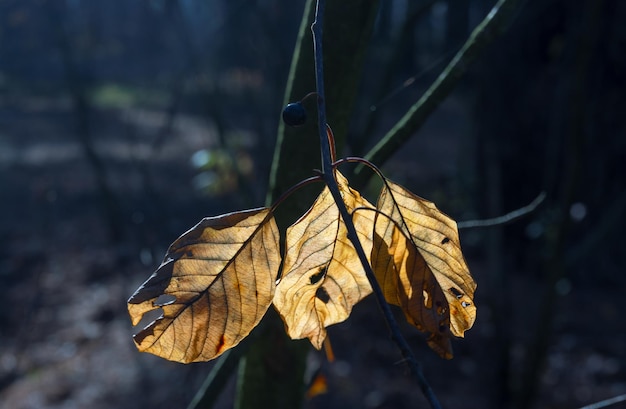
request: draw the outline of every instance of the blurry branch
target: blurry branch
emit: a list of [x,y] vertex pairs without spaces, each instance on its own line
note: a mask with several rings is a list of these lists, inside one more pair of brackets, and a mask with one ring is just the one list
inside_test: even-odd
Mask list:
[[623,394],[618,396],[601,401],[579,408],[582,409],[599,409],[607,407],[612,405],[618,403],[626,401],[626,394]]
[[154,153],[158,153],[162,147],[166,139],[171,135],[175,119],[179,112],[184,93],[185,80],[195,72],[199,72],[197,54],[192,40],[192,36],[184,19],[183,11],[178,0],[168,0],[166,3],[165,11],[178,36],[181,43],[187,54],[187,61],[184,67],[179,74],[175,76],[170,86],[170,101],[167,108],[164,122],[157,134],[153,146]]
[[118,201],[107,181],[105,167],[93,144],[89,117],[91,109],[88,99],[83,77],[79,72],[68,33],[65,24],[67,19],[64,0],[57,2],[46,2],[48,9],[51,23],[54,29],[60,53],[68,89],[71,97],[77,124],[76,136],[83,152],[93,172],[98,190],[102,198],[102,203],[105,213],[109,220],[109,227],[111,239],[116,241],[120,239],[123,233],[123,224]]
[[[206,67],[202,64],[201,52],[194,40],[194,34],[191,29],[191,25],[187,20],[181,0],[166,0],[164,11],[186,54],[186,61],[182,69],[175,75],[169,87],[170,93],[170,101],[165,113],[165,119],[154,140],[152,152],[156,154],[162,149],[165,142],[173,132],[175,120],[181,109],[185,95],[185,87],[188,79],[201,77],[206,71]],[[219,144],[233,164],[237,164],[237,158],[226,138],[226,128],[224,110],[224,97],[218,86],[207,98],[207,114],[213,121],[217,130],[216,134]],[[252,195],[253,189],[250,185],[238,166],[233,166],[237,186],[243,187],[238,192],[240,197],[246,197],[248,201],[253,201]],[[249,3],[244,0],[228,5],[236,12],[245,7],[249,7]],[[226,23],[224,27],[230,27]]]
[[464,229],[482,227],[486,227],[501,226],[513,222],[532,212],[546,199],[546,192],[541,192],[530,204],[501,216],[489,219],[473,220],[458,222],[458,229]]
[[[386,101],[389,96],[389,91],[395,69],[399,66],[401,59],[405,56],[408,39],[412,38],[412,32],[420,18],[430,11],[433,5],[437,3],[437,0],[428,0],[420,5],[415,2],[409,2],[409,14],[405,19],[394,43],[384,70],[376,95],[376,101],[381,101],[378,105]],[[361,155],[365,144],[369,141],[378,121],[380,117],[380,110],[371,107],[361,137],[350,139],[351,148],[355,155]],[[405,81],[405,84],[415,80],[415,75]],[[397,94],[394,91],[392,95]]]
[[225,352],[217,361],[209,373],[209,374],[186,409],[191,409],[212,408],[219,397],[230,376],[238,365],[240,356],[232,356],[238,349],[231,350]]
[[217,401],[229,380],[238,366],[241,357],[247,348],[241,344],[238,347],[227,351],[218,359],[201,386],[186,409],[209,409],[213,407]]
[[[508,28],[509,19],[520,0],[499,0],[484,19],[474,30],[466,42],[435,81],[424,94],[407,112],[396,124],[364,157],[370,161],[380,165],[388,159],[424,124],[431,114],[450,93],[466,71],[470,63],[474,61],[483,49]],[[371,174],[365,170],[363,165],[356,168],[353,184],[362,186],[368,180]]]
[[[169,100],[164,110],[163,121],[155,133],[153,141],[148,147],[147,155],[133,156],[137,171],[140,176],[145,196],[152,205],[145,207],[147,222],[143,225],[158,224],[165,213],[163,202],[160,197],[150,170],[150,164],[161,151],[165,142],[171,137],[184,95],[184,81],[194,66],[196,59],[191,38],[186,29],[178,0],[168,0],[165,9],[170,22],[178,34],[181,42],[188,55],[187,62],[182,72],[176,74],[168,86]],[[150,242],[149,238],[144,238],[143,242]]]

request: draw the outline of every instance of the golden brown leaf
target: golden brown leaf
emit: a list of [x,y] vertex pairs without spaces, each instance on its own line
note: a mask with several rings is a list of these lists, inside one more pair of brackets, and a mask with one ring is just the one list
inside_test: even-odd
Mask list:
[[[435,318],[442,320],[436,309],[442,308],[445,314],[449,316],[449,325],[452,335],[462,337],[465,331],[473,325],[476,313],[473,297],[476,285],[470,274],[462,253],[456,223],[449,217],[437,209],[433,203],[418,197],[404,188],[387,180],[377,203],[377,208],[387,217],[379,215],[376,222],[376,234],[388,249],[395,249],[387,259],[399,258],[398,262],[394,262],[394,267],[378,274],[389,275],[389,270],[398,269],[398,293],[407,292],[397,296],[410,298],[417,296],[422,289],[423,301],[416,310],[409,309],[404,312],[428,331],[437,335],[429,341],[442,348],[444,342],[437,337],[445,337],[447,329],[439,328],[439,332],[432,332],[432,325],[418,320],[419,316],[428,319]],[[401,252],[396,256],[398,247],[412,251],[406,241],[407,239],[416,247],[418,255],[405,255]],[[392,279],[383,277],[382,283],[391,283]],[[425,261],[420,273],[420,256]],[[428,277],[431,272],[437,285]],[[441,292],[445,298],[446,306],[441,299]],[[396,227],[403,234],[394,233]],[[383,263],[379,254],[377,263]],[[403,282],[403,276],[407,278],[408,282]],[[394,295],[386,293],[392,300]],[[447,326],[445,317],[442,322]],[[389,302],[397,303],[403,301],[393,301]],[[411,278],[411,273],[417,275]],[[385,250],[381,248],[377,252]]]
[[[329,190],[325,188],[305,215],[288,228],[286,235],[286,248],[282,279],[277,286],[274,302],[275,307],[285,323],[288,335],[293,339],[308,338],[316,348],[320,349],[325,338],[327,326],[344,321],[349,315],[354,305],[371,292],[371,287],[353,246],[348,239],[345,225],[341,219],[338,209]],[[353,220],[360,240],[367,255],[371,250],[371,236],[374,212],[361,212],[354,213]],[[339,188],[349,212],[358,207],[374,207],[356,191],[350,188],[346,179],[336,170]]]
[[164,314],[134,336],[134,341],[141,352],[149,352],[169,360],[186,363],[213,359],[240,342],[259,322],[271,303],[275,289],[275,283],[281,259],[280,255],[278,229],[269,209],[264,208],[233,213],[204,219],[174,242],[170,247],[162,264],[150,278],[135,292],[128,302],[128,308],[134,325],[138,324],[146,312],[161,308]]
[[372,266],[379,284],[388,303],[399,306],[404,312],[408,322],[417,327],[421,331],[429,334],[428,343],[432,349],[444,358],[448,359],[452,358],[452,350],[450,342],[448,303],[442,291],[428,266],[416,247],[398,227],[394,222],[382,215],[378,215],[376,222],[376,230],[373,237],[373,245],[371,258]]

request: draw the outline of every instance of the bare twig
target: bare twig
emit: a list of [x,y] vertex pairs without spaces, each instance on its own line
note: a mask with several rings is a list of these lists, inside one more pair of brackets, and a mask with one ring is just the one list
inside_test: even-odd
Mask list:
[[591,404],[585,406],[580,408],[581,409],[599,409],[607,407],[612,405],[618,403],[626,401],[626,394],[625,394],[614,397]]
[[240,347],[226,351],[218,360],[211,370],[203,383],[186,409],[212,408],[214,404],[217,400],[231,375],[237,367],[243,351]]
[[318,96],[318,123],[322,161],[322,175],[333,197],[347,229],[347,237],[352,242],[363,267],[379,306],[384,316],[393,340],[400,350],[409,367],[411,373],[416,379],[424,395],[433,409],[440,409],[441,407],[432,389],[423,374],[422,368],[412,352],[407,342],[402,335],[398,325],[380,287],[377,282],[374,274],[359,239],[351,216],[346,207],[338,187],[332,164],[332,152],[326,130],[326,116],[324,96],[324,78],[322,40],[323,23],[325,0],[317,0],[315,19],[312,25],[316,74],[316,85]]
[[531,203],[525,206],[498,217],[487,219],[463,221],[457,223],[458,229],[462,229],[482,227],[490,227],[504,225],[512,222],[532,212],[546,199],[546,192],[541,192]]

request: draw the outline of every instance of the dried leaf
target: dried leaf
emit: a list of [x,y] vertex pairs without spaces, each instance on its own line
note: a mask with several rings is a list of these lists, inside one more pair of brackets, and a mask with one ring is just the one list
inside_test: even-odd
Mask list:
[[[399,274],[397,286],[398,290],[397,298],[393,301],[393,290],[387,290],[386,295],[390,297],[389,302],[400,304],[417,327],[421,326],[427,331],[435,334],[428,342],[437,349],[447,350],[441,337],[445,337],[447,329],[439,328],[435,333],[430,319],[434,319],[446,326],[447,322],[445,315],[449,316],[449,325],[451,334],[460,338],[472,326],[476,315],[476,308],[473,302],[473,297],[476,285],[470,274],[461,251],[456,222],[436,208],[432,202],[422,199],[395,183],[386,181],[376,206],[384,216],[378,215],[375,228],[377,238],[375,237],[377,255],[372,257],[378,264],[382,264],[386,258],[382,255],[385,245],[390,254],[386,259],[393,260],[393,267],[384,269],[376,274],[383,274],[381,283],[389,283],[390,289],[393,279],[385,276],[395,269]],[[412,255],[407,239],[412,243],[419,254]],[[422,303],[411,303],[410,299],[420,296],[421,289]],[[429,277],[431,272],[438,285],[433,285],[433,280]],[[400,250],[406,248],[409,254],[403,254]],[[441,292],[445,298],[446,303],[442,303]],[[395,233],[396,228],[400,230],[402,235]],[[424,260],[423,269],[420,263],[420,258]],[[443,312],[444,318],[438,312]]]
[[[329,190],[325,188],[305,215],[288,228],[286,235],[286,248],[282,279],[277,286],[274,302],[275,307],[285,323],[288,335],[293,339],[308,338],[316,348],[320,349],[325,338],[327,326],[344,321],[349,315],[354,305],[371,292],[371,287],[353,246],[348,239],[345,225],[341,219],[338,209]],[[359,211],[352,216],[359,238],[367,255],[371,250],[374,212]],[[338,186],[349,212],[358,207],[374,207],[356,191],[350,188],[346,179],[336,170]]]
[[186,363],[213,359],[240,342],[259,322],[271,303],[275,289],[275,282],[281,260],[278,229],[270,210],[263,208],[233,213],[204,219],[174,242],[170,247],[161,266],[133,295],[128,302],[128,309],[134,326],[138,324],[146,312],[161,308],[164,314],[134,336],[134,341],[141,352],[149,352],[169,360]]
[[399,306],[404,312],[408,322],[417,327],[421,331],[429,334],[428,343],[431,348],[444,358],[448,359],[452,358],[452,350],[450,340],[448,303],[433,274],[414,244],[407,237],[394,222],[384,216],[378,215],[376,222],[376,230],[373,237],[373,245],[371,258],[372,266],[379,284],[388,303]]

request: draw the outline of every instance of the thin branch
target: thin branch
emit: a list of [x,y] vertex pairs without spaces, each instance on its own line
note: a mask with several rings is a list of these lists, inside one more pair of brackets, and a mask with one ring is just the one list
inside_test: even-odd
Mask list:
[[323,22],[325,11],[325,0],[317,0],[315,14],[315,19],[311,27],[313,38],[317,96],[318,120],[318,130],[320,138],[321,148],[321,156],[322,166],[321,171],[323,175],[331,175],[332,182],[338,192],[337,185],[332,168],[331,149],[327,133],[327,128],[325,100],[323,54],[322,39]]
[[601,401],[579,408],[582,409],[599,409],[607,407],[620,402],[626,401],[626,394],[623,394],[618,396]]
[[311,183],[324,180],[319,176],[314,176],[303,180],[298,183],[290,188],[286,191],[272,204],[271,209],[272,214],[277,207],[296,191]]
[[477,220],[473,220],[458,222],[458,229],[462,229],[482,227],[488,227],[499,226],[507,224],[517,220],[522,217],[532,212],[546,199],[546,192],[541,192],[531,203],[525,206],[498,217],[487,219]]
[[[253,339],[257,339],[259,334],[258,326],[252,334],[240,342],[237,347],[226,351],[219,357],[186,409],[208,409],[213,408],[222,394],[232,376],[241,363],[248,351]],[[261,325],[267,325],[262,323]]]
[[[507,26],[511,14],[520,0],[499,0],[484,19],[474,30],[466,42],[438,77],[423,95],[407,112],[385,136],[379,141],[365,157],[371,162],[381,164],[387,160],[424,124],[431,114],[450,93],[466,71],[471,62],[473,62],[483,49],[497,37]],[[355,177],[353,181],[358,186],[367,181],[369,175],[360,165],[355,171]]]
[[211,370],[203,383],[196,393],[194,397],[187,407],[187,409],[205,409],[212,408],[219,397],[229,379],[236,368],[242,355],[242,348],[237,348],[226,351],[218,360]]
[[379,306],[384,315],[386,322],[391,333],[392,340],[395,342],[409,366],[411,373],[416,379],[424,395],[433,409],[440,409],[441,407],[432,389],[423,374],[421,366],[413,354],[407,342],[403,337],[389,305],[385,300],[384,295],[376,279],[359,239],[351,216],[346,207],[338,187],[332,164],[331,148],[326,130],[326,116],[324,98],[324,82],[322,40],[323,23],[325,0],[317,0],[315,19],[312,25],[313,38],[315,55],[316,79],[316,85],[318,96],[318,128],[321,148],[322,164],[322,175],[333,197],[347,229],[347,236],[353,245],[360,260]]

